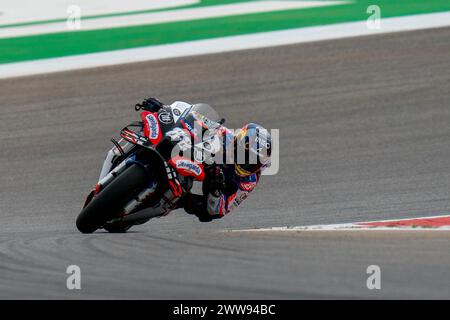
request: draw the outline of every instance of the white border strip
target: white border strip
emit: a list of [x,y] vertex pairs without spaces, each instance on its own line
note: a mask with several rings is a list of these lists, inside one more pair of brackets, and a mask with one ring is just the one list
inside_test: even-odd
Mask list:
[[409,218],[395,219],[383,220],[367,221],[351,223],[329,224],[305,226],[291,226],[263,228],[247,229],[238,230],[240,229],[230,230],[233,232],[269,232],[304,231],[375,231],[392,231],[390,230],[399,231],[397,230],[406,231],[446,231],[450,230],[450,226],[434,227],[386,227],[366,226],[361,224],[380,222],[380,223],[412,220],[418,220],[450,217],[450,215],[441,215],[437,216],[415,217]]
[[199,4],[200,0],[102,0],[33,0],[2,0],[0,6],[1,15],[0,22],[1,26],[20,23],[37,22],[46,23],[46,20],[61,19],[67,19],[69,15],[68,9],[72,6],[76,6],[80,8],[83,17],[96,15],[113,14],[119,14],[136,11],[147,10],[166,10],[188,5]]
[[[92,30],[110,28],[121,28],[131,26],[159,24],[171,22],[175,22],[204,19],[260,13],[300,9],[324,6],[341,5],[349,2],[339,1],[257,1],[218,5],[158,12],[97,18],[93,19],[81,19],[80,24],[80,31]],[[63,32],[71,32],[67,26],[67,21],[42,24],[0,28],[0,38],[6,38]],[[196,1],[190,1],[192,4]]]
[[426,14],[403,17],[382,19],[381,29],[369,29],[365,21],[279,31],[261,33],[180,43],[98,53],[59,58],[47,59],[25,62],[4,64],[0,66],[0,79],[57,72],[138,62],[171,58],[226,52],[247,49],[252,49],[294,44],[316,41],[388,33],[450,26],[450,12]]

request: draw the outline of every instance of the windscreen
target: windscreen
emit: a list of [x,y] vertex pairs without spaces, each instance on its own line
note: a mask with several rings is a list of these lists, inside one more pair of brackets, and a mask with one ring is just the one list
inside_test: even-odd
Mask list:
[[201,114],[210,120],[214,121],[215,122],[219,121],[220,119],[219,115],[216,110],[215,110],[209,105],[204,103],[200,103],[192,106],[191,112],[193,111]]
[[212,108],[207,104],[200,103],[202,104],[196,104],[192,106],[187,114],[184,119],[190,131],[193,131],[196,125],[200,125],[200,127],[204,131],[209,129],[214,130],[221,126],[221,124],[217,122],[221,120],[220,119],[218,113]]

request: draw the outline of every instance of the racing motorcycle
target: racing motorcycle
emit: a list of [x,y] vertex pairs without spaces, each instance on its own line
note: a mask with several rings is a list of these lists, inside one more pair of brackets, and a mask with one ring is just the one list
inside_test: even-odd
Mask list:
[[190,105],[186,103],[179,102],[169,106],[165,106],[157,112],[148,111],[137,105],[135,110],[140,112],[141,121],[132,123],[121,130],[119,140],[111,139],[114,146],[109,152],[104,162],[99,181],[87,197],[82,210],[76,220],[77,229],[83,233],[90,233],[102,228],[109,232],[118,233],[126,232],[131,226],[144,223],[153,218],[165,216],[178,207],[184,196],[191,191],[195,181],[202,182],[205,178],[205,170],[211,161],[211,156],[220,149],[221,142],[218,133],[226,119],[220,119],[213,109],[205,104]]

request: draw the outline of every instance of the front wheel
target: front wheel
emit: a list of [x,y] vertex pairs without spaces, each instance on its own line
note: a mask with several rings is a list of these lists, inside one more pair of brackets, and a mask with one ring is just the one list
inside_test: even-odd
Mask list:
[[121,222],[114,222],[110,223],[106,223],[103,227],[104,229],[110,233],[126,233],[132,226],[133,225]]
[[79,231],[83,233],[91,233],[102,227],[107,222],[115,218],[117,213],[130,199],[133,196],[148,184],[148,176],[146,171],[141,165],[133,164],[124,171],[102,190],[80,213],[76,221],[76,225]]

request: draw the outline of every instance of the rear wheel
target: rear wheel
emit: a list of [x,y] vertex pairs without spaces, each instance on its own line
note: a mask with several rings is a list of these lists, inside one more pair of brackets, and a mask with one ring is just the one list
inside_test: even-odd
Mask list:
[[148,182],[148,176],[144,168],[136,164],[134,164],[126,169],[108,185],[82,210],[77,219],[76,224],[79,231],[83,233],[91,233],[102,227],[108,221],[114,219],[118,209],[124,206],[129,200],[133,196],[144,187]]

